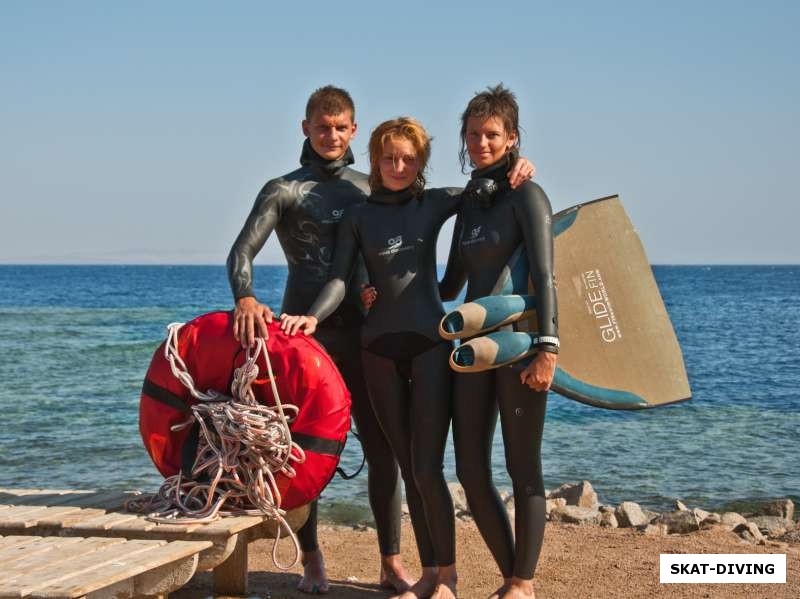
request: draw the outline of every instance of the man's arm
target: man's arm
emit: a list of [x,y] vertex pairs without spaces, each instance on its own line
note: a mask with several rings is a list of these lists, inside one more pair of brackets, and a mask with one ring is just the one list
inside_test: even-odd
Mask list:
[[255,342],[256,330],[260,336],[267,336],[267,324],[273,320],[273,312],[267,305],[259,303],[253,291],[253,261],[274,229],[280,219],[282,208],[280,188],[275,181],[270,181],[262,188],[244,225],[229,253],[226,264],[230,286],[236,303],[233,328],[235,338],[241,341],[243,346],[252,346]]
[[328,281],[318,294],[306,315],[297,315],[281,314],[281,328],[289,335],[295,335],[298,331],[302,331],[307,335],[312,335],[315,331],[319,322],[323,321],[336,310],[345,296],[347,283],[351,280],[352,272],[357,263],[360,245],[354,217],[351,213],[346,215],[338,227],[337,236],[332,265]]

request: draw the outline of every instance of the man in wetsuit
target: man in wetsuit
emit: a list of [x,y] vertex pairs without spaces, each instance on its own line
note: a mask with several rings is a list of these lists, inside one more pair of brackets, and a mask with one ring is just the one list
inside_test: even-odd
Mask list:
[[[369,190],[366,175],[348,167],[354,160],[349,144],[357,129],[353,102],[346,90],[326,85],[314,92],[308,101],[302,127],[306,139],[300,156],[301,168],[267,182],[259,194],[243,228],[230,251],[227,262],[229,280],[236,303],[233,334],[245,345],[253,345],[256,336],[267,336],[266,323],[272,321],[274,314],[269,307],[258,302],[253,291],[253,259],[275,229],[286,258],[289,269],[281,311],[292,314],[305,314],[329,277],[338,224],[346,209],[364,202]],[[369,402],[362,371],[359,330],[364,318],[358,291],[367,278],[362,264],[358,264],[351,275],[346,299],[316,332],[316,339],[323,344],[338,366],[352,395],[352,411],[367,461],[369,497],[377,528],[381,557],[381,585],[403,592],[409,585],[399,554],[401,503],[398,466]],[[315,500],[307,523],[298,531],[305,571],[297,588],[308,593],[328,592],[328,585],[323,558],[317,542],[317,504]]]

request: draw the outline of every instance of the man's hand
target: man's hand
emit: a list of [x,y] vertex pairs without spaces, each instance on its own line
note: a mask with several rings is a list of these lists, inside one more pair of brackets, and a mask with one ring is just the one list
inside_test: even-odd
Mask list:
[[308,336],[313,334],[317,328],[318,320],[316,317],[303,315],[299,316],[284,314],[280,315],[281,323],[281,328],[288,336],[294,336],[298,331],[303,330],[304,334]]
[[543,351],[539,351],[530,365],[523,370],[520,374],[520,378],[522,385],[526,384],[535,391],[548,391],[552,382],[555,371],[557,359],[557,355],[553,353]]
[[508,174],[509,182],[512,189],[515,189],[525,182],[533,178],[536,171],[536,166],[527,159],[523,157],[519,157],[514,164]]
[[362,303],[364,307],[367,311],[371,308],[377,297],[377,291],[374,287],[367,284],[361,284],[360,298]]
[[274,315],[270,308],[266,305],[259,303],[254,296],[240,298],[236,303],[236,307],[234,311],[233,333],[236,340],[241,342],[243,347],[252,347],[255,343],[256,336],[267,338],[268,334],[268,329],[267,324],[272,322]]

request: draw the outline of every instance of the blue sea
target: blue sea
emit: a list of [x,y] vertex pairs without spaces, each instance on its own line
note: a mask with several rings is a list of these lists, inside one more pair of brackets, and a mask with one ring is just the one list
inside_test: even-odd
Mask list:
[[[800,502],[800,266],[654,266],[654,272],[683,350],[693,393],[692,401],[648,411],[624,412],[596,409],[550,394],[543,451],[546,487],[588,478],[606,503],[635,500],[652,509],[667,509],[675,498],[708,509],[723,509],[767,498],[788,497]],[[233,307],[223,266],[0,266],[0,487],[156,489],[161,480],[140,442],[137,419],[140,388],[152,355],[170,322],[188,320],[205,312]],[[366,475],[347,481],[336,477],[324,492],[324,513],[334,521],[369,521]],[[259,266],[255,271],[258,298],[273,306],[279,306],[286,275],[285,266]],[[495,477],[500,487],[511,487],[504,466],[502,442],[498,433],[494,447]],[[350,472],[362,461],[359,445],[351,440],[342,459]],[[452,449],[447,450],[445,468],[447,479],[456,481]]]

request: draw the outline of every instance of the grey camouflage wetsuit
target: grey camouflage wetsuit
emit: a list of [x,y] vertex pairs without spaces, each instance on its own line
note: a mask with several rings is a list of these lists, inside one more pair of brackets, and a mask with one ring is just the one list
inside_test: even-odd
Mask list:
[[[536,392],[520,382],[519,374],[529,361],[480,373],[460,373],[455,376],[453,427],[457,471],[477,526],[505,577],[533,578],[543,538],[545,519],[545,503],[540,452],[547,396],[546,392]],[[508,275],[507,265],[521,246],[527,257],[537,297],[538,333],[557,337],[557,307],[553,276],[553,241],[550,203],[543,190],[534,182],[527,182],[512,192],[505,175],[513,155],[509,154],[499,163],[473,172],[472,179],[491,178],[499,187],[494,197],[482,203],[472,198],[466,198],[457,220],[447,270],[441,286],[444,299],[454,299],[466,278],[468,282],[466,301],[497,293],[499,280]],[[499,409],[508,471],[512,480],[515,502],[515,532],[513,536],[505,508],[492,482],[491,449]],[[557,352],[554,346],[543,344],[539,350]]]
[[443,474],[443,458],[451,414],[451,373],[447,362],[451,346],[438,337],[438,324],[444,313],[438,289],[436,266],[436,243],[440,227],[457,209],[461,201],[460,189],[433,189],[416,196],[409,189],[398,192],[380,190],[369,197],[366,203],[349,209],[339,231],[331,278],[308,313],[322,321],[335,310],[345,296],[348,275],[360,254],[364,259],[371,283],[379,292],[362,329],[363,362],[371,401],[400,466],[422,566],[451,565],[455,560],[455,545],[453,505]]
[[[341,160],[328,161],[319,156],[306,139],[301,156],[301,168],[266,183],[259,194],[243,228],[230,251],[227,262],[229,281],[235,299],[253,296],[253,259],[275,229],[288,263],[288,273],[281,311],[291,314],[305,314],[329,278],[339,222],[347,209],[363,204],[368,192],[367,176],[348,167],[354,160],[350,149]],[[359,294],[360,284],[366,280],[363,264],[356,264],[346,273],[350,292],[341,305],[318,330],[315,336],[333,358],[340,370],[352,396],[352,412],[367,460],[369,497],[377,528],[381,555],[399,554],[401,502],[398,467],[392,455],[390,446],[377,421],[369,401],[363,375],[359,338],[363,315]],[[308,552],[317,549],[315,501],[308,521],[298,533],[303,551]]]

